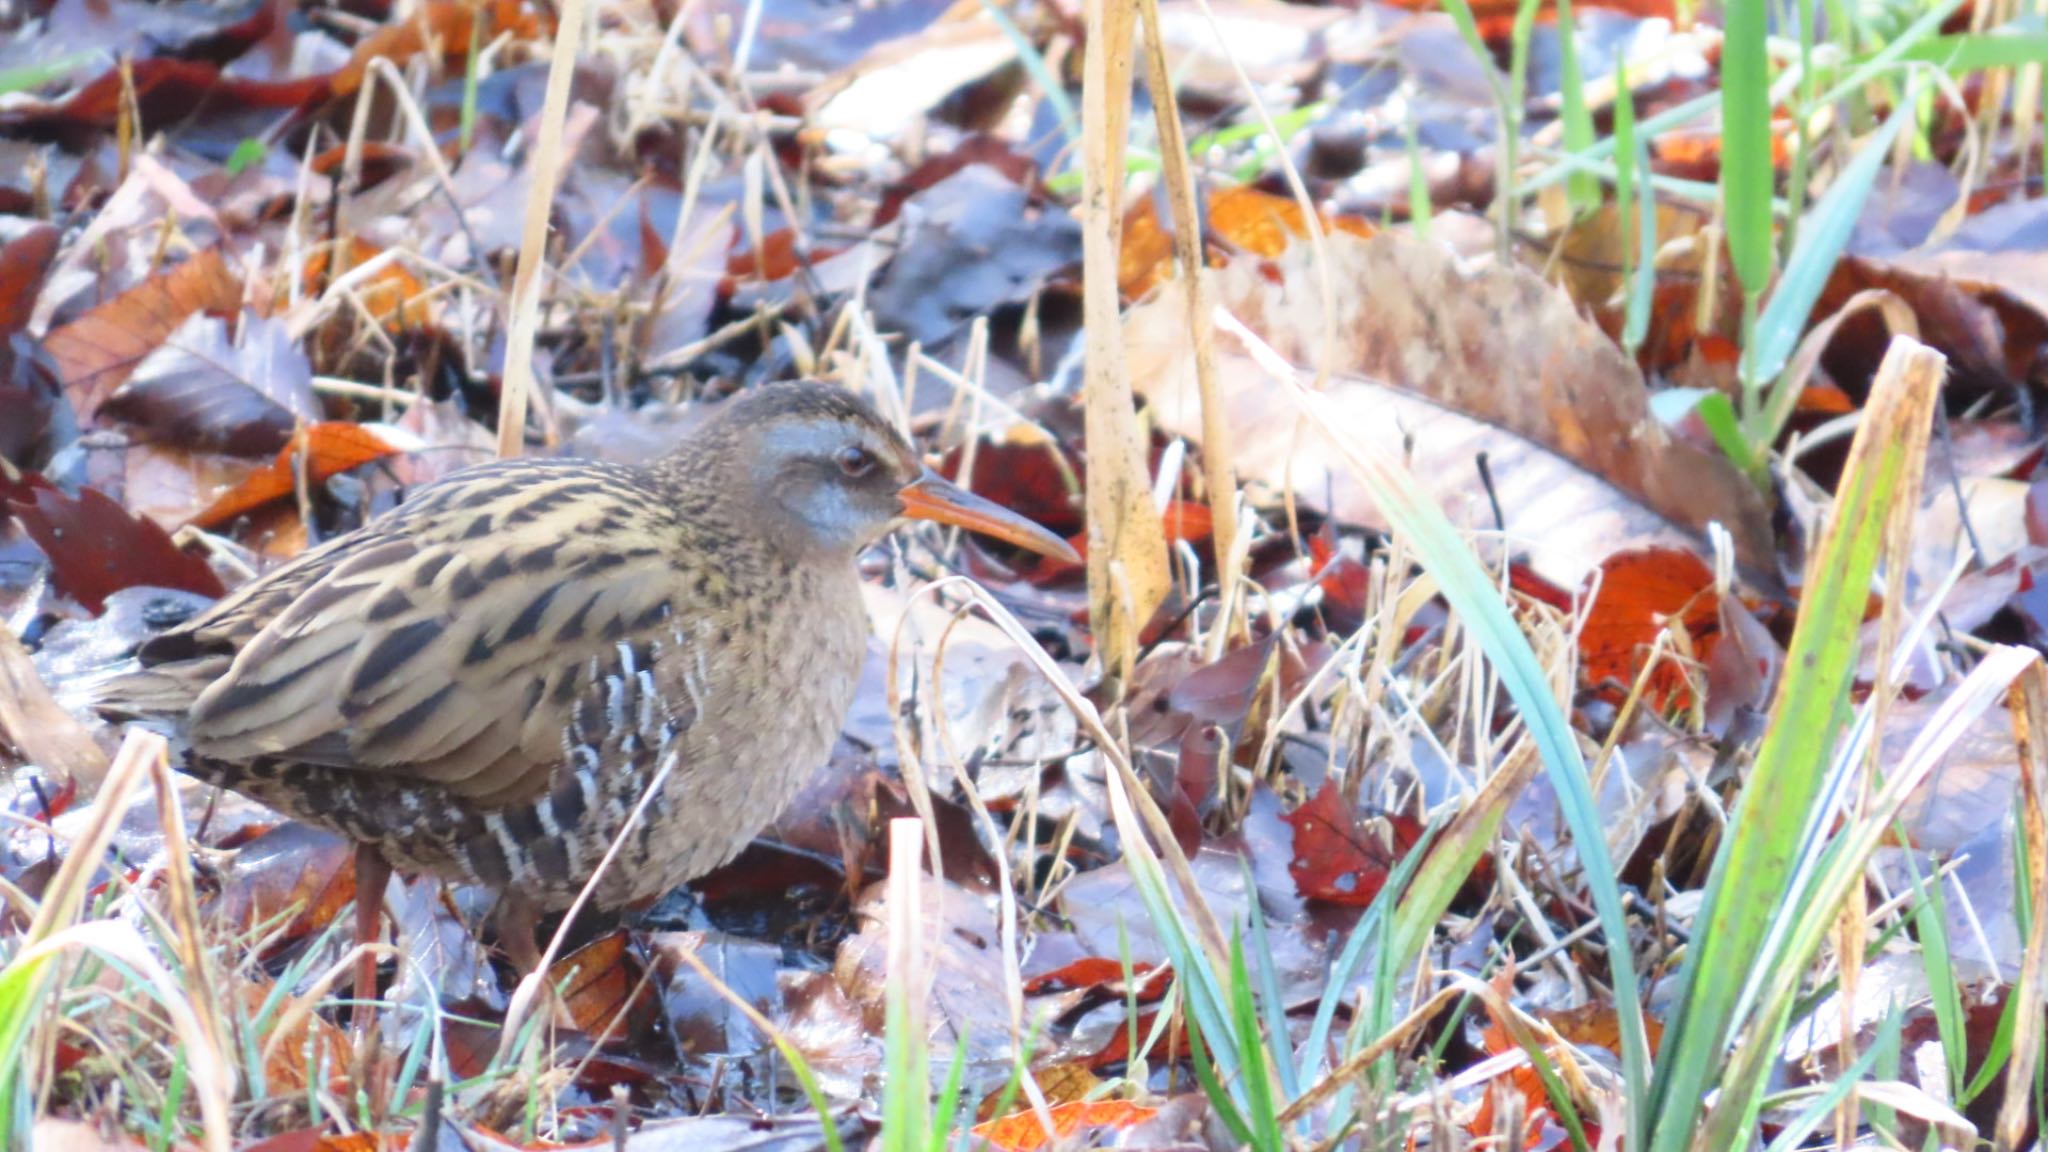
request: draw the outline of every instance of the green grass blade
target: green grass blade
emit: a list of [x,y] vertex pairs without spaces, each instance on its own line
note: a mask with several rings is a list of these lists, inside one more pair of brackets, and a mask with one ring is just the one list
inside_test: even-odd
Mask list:
[[[1290,368],[1283,378],[1293,385],[1293,395],[1342,455],[1354,476],[1370,490],[1393,530],[1403,535],[1481,648],[1514,703],[1558,795],[1608,947],[1609,974],[1621,1038],[1623,1075],[1629,1098],[1643,1100],[1649,1089],[1649,1055],[1646,1031],[1617,876],[1576,737],[1544,671],[1501,594],[1435,501],[1399,462],[1377,458],[1357,446],[1325,404]],[[1505,809],[1504,800],[1498,809],[1476,815],[1470,839],[1450,838],[1422,864],[1415,888],[1427,898],[1406,900],[1395,916],[1395,936],[1404,965],[1427,939],[1460,883],[1486,849]],[[1642,1131],[1631,1131],[1627,1147],[1643,1148]],[[1640,1129],[1647,1114],[1637,1111],[1630,1126]]]
[[[1570,0],[1557,0],[1556,19],[1561,77],[1561,116],[1564,148],[1577,154],[1591,146],[1596,135],[1592,118],[1585,99],[1583,71],[1577,51],[1575,23]],[[1578,173],[1567,179],[1568,198],[1575,218],[1598,209],[1602,199],[1598,183],[1590,173]]]
[[1835,269],[1864,204],[1897,135],[1913,111],[1911,102],[1902,102],[1873,137],[1865,142],[1814,207],[1811,226],[1803,232],[1781,279],[1759,319],[1755,331],[1755,365],[1759,380],[1776,380],[1769,399],[1751,427],[1749,441],[1760,447],[1773,443],[1789,418],[1797,399],[1788,380],[1778,378],[1803,333],[1810,314]]
[[955,1045],[947,1079],[935,1104],[925,1152],[944,1152],[957,1122],[964,1076],[968,1025],[963,1025],[958,1041]]
[[1847,694],[1859,654],[1858,635],[1870,585],[1885,538],[1889,510],[1902,490],[1918,490],[1907,475],[1913,446],[1926,443],[1926,426],[1913,423],[1931,412],[1932,396],[1900,391],[1914,387],[1905,367],[1915,354],[1896,344],[1879,377],[1888,369],[1900,379],[1881,411],[1872,407],[1851,448],[1851,460],[1810,572],[1785,666],[1800,672],[1782,678],[1764,739],[1713,866],[1683,975],[1684,993],[1665,1034],[1650,1111],[1658,1118],[1652,1152],[1674,1152],[1690,1143],[1702,1098],[1715,1084],[1747,976],[1761,958],[1774,913],[1783,899],[1846,712]]
[[1854,1086],[1868,1075],[1882,1052],[1898,1043],[1903,1017],[1898,1005],[1894,1005],[1881,1024],[1877,1041],[1866,1048],[1851,1066],[1836,1076],[1825,1090],[1817,1094],[1797,1116],[1779,1132],[1764,1152],[1796,1152],[1810,1135],[1833,1113]]
[[1190,1058],[1197,1080],[1218,1117],[1240,1145],[1254,1144],[1254,1135],[1231,1092],[1220,1080],[1217,1069],[1209,1054],[1209,1045],[1203,1041],[1204,1032],[1189,1013],[1188,1034],[1190,1045]]
[[1946,903],[1941,876],[1921,877],[1917,863],[1909,852],[1906,857],[1918,894],[1911,911],[1921,949],[1922,964],[1929,984],[1938,1034],[1944,1046],[1944,1056],[1948,1066],[1950,1099],[1959,1099],[1966,1085],[1967,1065],[1971,1053],[1966,1034],[1962,993],[1956,981],[1947,931]]
[[1290,1102],[1300,1094],[1301,1086],[1288,1045],[1286,1007],[1279,984],[1271,945],[1248,859],[1244,865],[1246,892],[1254,894],[1249,903],[1253,945],[1259,961],[1257,974],[1259,1007],[1263,1018],[1274,1067],[1284,1098]]
[[1233,933],[1231,944],[1231,967],[1230,996],[1238,1049],[1243,1061],[1244,1094],[1247,1100],[1253,1147],[1261,1152],[1285,1152],[1286,1142],[1277,1119],[1278,1112],[1264,1055],[1265,1045],[1261,1038],[1260,1022],[1240,935]]
[[1745,296],[1759,296],[1769,282],[1774,244],[1771,79],[1767,52],[1768,14],[1764,2],[1748,2],[1727,5],[1721,61],[1721,93],[1722,133],[1720,157],[1725,231],[1732,263]]
[[2017,20],[2004,31],[1931,37],[1909,47],[1901,56],[1906,60],[1926,63],[1952,78],[1959,78],[1971,72],[2000,68],[2016,68],[2048,60],[2048,33],[2038,30],[2039,18],[2022,22]]

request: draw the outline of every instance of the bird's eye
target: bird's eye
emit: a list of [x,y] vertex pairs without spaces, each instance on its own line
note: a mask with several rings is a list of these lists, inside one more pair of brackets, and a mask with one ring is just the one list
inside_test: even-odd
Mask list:
[[839,450],[836,456],[836,462],[842,473],[849,478],[861,478],[872,472],[876,465],[875,457],[869,451],[857,446],[849,446]]

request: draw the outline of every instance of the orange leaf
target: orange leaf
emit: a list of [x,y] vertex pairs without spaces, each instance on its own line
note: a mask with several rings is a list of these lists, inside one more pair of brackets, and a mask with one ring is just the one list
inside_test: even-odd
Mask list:
[[[1532,1134],[1540,1134],[1543,1120],[1551,1111],[1549,1097],[1534,1066],[1524,1063],[1490,1084],[1468,1126],[1468,1131],[1479,1137],[1492,1134],[1495,1092],[1512,1091],[1524,1098],[1523,1113],[1530,1119],[1531,1146],[1536,1146]],[[1592,1004],[1539,1016],[1562,1040],[1577,1046],[1599,1046],[1618,1054],[1620,1050],[1618,1015],[1610,1004]],[[1481,1032],[1482,1047],[1490,1055],[1500,1055],[1520,1048],[1502,1024],[1491,1020]],[[1661,1023],[1653,1018],[1645,1021],[1649,1045],[1653,1051],[1661,1041]],[[1594,1140],[1594,1130],[1588,1126],[1588,1141]]]
[[1144,295],[1168,277],[1173,257],[1173,237],[1160,223],[1153,200],[1147,198],[1127,215],[1123,225],[1119,259],[1119,289],[1126,298],[1135,299]]
[[216,529],[272,501],[291,496],[296,489],[299,457],[303,455],[306,484],[314,486],[337,474],[399,452],[370,429],[348,422],[325,422],[300,428],[269,466],[256,471],[195,516],[190,523],[202,528]]
[[[1625,691],[1632,685],[1657,635],[1676,622],[1691,641],[1689,656],[1704,663],[1719,635],[1719,603],[1712,570],[1694,553],[1679,548],[1648,548],[1614,554],[1601,564],[1598,597],[1588,611],[1578,643],[1585,677],[1594,685],[1610,680]],[[1687,707],[1691,698],[1686,677],[1678,666],[1663,662],[1651,675],[1646,694],[1660,707]]]
[[147,279],[51,333],[45,342],[81,423],[89,422],[107,397],[132,374],[137,364],[195,312],[230,312],[240,305],[243,286],[216,249],[209,249],[187,261]]
[[[312,1080],[314,1070],[338,1071],[348,1068],[351,1051],[350,1040],[338,1027],[316,1014],[300,1016],[289,1034],[270,1048],[270,1055],[263,1065],[267,1089],[282,1093],[296,1093],[304,1090]],[[253,1019],[261,1012],[272,990],[272,985],[252,981],[238,985],[245,1016]]]
[[[530,13],[523,12],[519,0],[487,0],[481,3],[458,0],[430,0],[410,19],[378,29],[357,44],[349,61],[331,77],[331,90],[336,97],[352,96],[360,87],[371,61],[382,56],[400,66],[427,49],[438,53],[443,68],[460,69],[466,63],[473,32],[479,45],[489,43],[499,30],[510,30],[517,39],[532,39],[540,33],[539,21]],[[483,21],[481,29],[473,25],[479,16]]]
[[[1023,991],[1028,995],[1040,995],[1105,985],[1121,986],[1125,973],[1124,963],[1118,959],[1092,956],[1076,960],[1051,972],[1026,980]],[[1154,965],[1142,962],[1131,965],[1130,972],[1138,985],[1135,995],[1142,1002],[1153,1002],[1163,996],[1171,980],[1171,965]]]
[[613,931],[554,963],[548,972],[549,985],[563,989],[563,1001],[577,1027],[592,1037],[610,1033],[627,1036],[639,1035],[651,1022],[655,1007],[651,986],[642,980],[642,963],[629,947],[631,938],[625,931]]
[[[398,261],[394,260],[384,264],[365,281],[356,285],[353,290],[367,312],[389,331],[394,333],[429,320],[424,285]],[[309,296],[318,296],[333,279],[381,254],[383,250],[374,244],[351,237],[343,237],[333,249],[322,247],[306,256],[301,275],[302,290]],[[331,258],[337,266],[330,272]]]
[[[1306,239],[1309,233],[1304,213],[1294,198],[1277,196],[1247,186],[1216,193],[1209,202],[1209,226],[1220,238],[1249,253],[1268,258],[1280,256],[1295,239]],[[1321,222],[1326,231],[1346,232],[1364,238],[1372,236],[1377,229],[1357,218],[1322,216]]]
[[1054,1139],[1064,1139],[1085,1128],[1129,1128],[1151,1118],[1158,1110],[1118,1100],[1060,1103],[1050,1109],[1054,1132],[1046,1133],[1035,1112],[1030,1109],[975,1126],[971,1132],[1006,1152],[1033,1152],[1048,1145]]

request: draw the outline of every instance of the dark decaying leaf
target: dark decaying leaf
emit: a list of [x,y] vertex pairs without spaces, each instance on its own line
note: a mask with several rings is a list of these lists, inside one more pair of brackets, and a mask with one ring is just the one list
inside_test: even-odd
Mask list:
[[131,514],[99,490],[87,488],[74,500],[39,475],[27,474],[12,482],[0,476],[0,504],[13,514],[49,560],[52,586],[96,615],[103,610],[106,597],[120,589],[145,585],[182,589],[218,598],[226,589],[204,559],[179,549],[159,525]]
[[0,245],[0,336],[9,336],[22,330],[29,321],[45,274],[58,249],[59,231],[49,224],[36,223]]
[[908,200],[902,210],[907,229],[901,249],[870,297],[879,325],[932,347],[976,317],[1028,298],[1052,277],[1080,261],[1080,231],[1072,216],[1051,206],[1034,206],[1028,192],[988,165],[974,163]]
[[322,414],[311,386],[311,366],[280,321],[245,313],[231,342],[225,320],[195,312],[137,365],[130,377],[105,400],[101,410],[108,416],[139,424],[189,446],[245,455],[271,453],[286,445],[298,424],[318,421]]
[[290,109],[327,94],[327,80],[321,76],[276,83],[227,77],[212,63],[161,58],[134,61],[127,69],[112,67],[59,103],[29,103],[0,113],[0,127],[36,139],[75,140],[115,128],[129,93],[145,127],[154,130],[211,109],[219,115],[256,110]]

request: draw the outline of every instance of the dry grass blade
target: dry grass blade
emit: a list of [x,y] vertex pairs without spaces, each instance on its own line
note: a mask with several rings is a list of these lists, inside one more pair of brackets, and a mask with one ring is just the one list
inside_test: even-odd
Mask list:
[[1163,525],[1152,501],[1144,439],[1138,424],[1121,341],[1118,275],[1135,7],[1107,0],[1090,0],[1086,8],[1088,33],[1084,64],[1083,264],[1086,355],[1085,435],[1091,451],[1086,500],[1090,618],[1107,677],[1119,684],[1127,679],[1137,654],[1137,634],[1166,595],[1169,580]]
[[[1212,524],[1212,541],[1219,564],[1217,575],[1224,614],[1214,625],[1219,634],[1229,634],[1231,590],[1236,586],[1236,480],[1233,472],[1229,425],[1217,382],[1214,328],[1203,283],[1202,226],[1196,203],[1195,183],[1188,161],[1188,150],[1169,71],[1157,0],[1138,0],[1145,31],[1146,82],[1158,128],[1162,173],[1172,219],[1175,261],[1184,284],[1187,317],[1202,407],[1203,429],[1202,457]],[[1310,227],[1319,227],[1310,212]]]
[[176,933],[174,944],[184,987],[199,1025],[199,1043],[186,1053],[188,1061],[212,1064],[214,1071],[206,1078],[220,1086],[224,1094],[218,1105],[225,1110],[238,1074],[235,1064],[226,1058],[228,1033],[218,1011],[220,1006],[203,941],[202,928],[192,870],[191,848],[177,785],[165,753],[151,756],[148,763],[157,798],[159,823],[164,836],[165,873],[171,923]]
[[[168,777],[167,746],[161,735],[131,729],[119,750],[93,807],[92,819],[72,844],[6,970],[30,973],[31,991],[14,1003],[23,1006],[37,1004],[50,961],[68,947],[89,947],[120,958],[154,987],[189,1050],[189,1067],[210,1151],[225,1152],[231,1145],[229,1105],[233,1089],[232,1074],[219,1057],[216,1031],[210,1031],[131,926],[105,921],[76,924],[95,876],[119,827],[133,793],[153,771]],[[29,1045],[11,1044],[6,1055],[10,1067],[1,1073],[13,1084],[13,1063]],[[21,1019],[0,1020],[0,1031],[18,1039]],[[196,949],[196,922],[190,948]],[[43,1082],[47,1078],[35,1075],[30,1082]],[[189,871],[183,879],[189,891]]]
[[533,345],[536,336],[551,207],[563,159],[563,141],[568,101],[588,0],[562,0],[535,150],[531,160],[532,182],[525,207],[522,238],[509,304],[510,316],[498,424],[498,456],[505,458],[521,455],[529,397],[535,385],[533,374]]
[[1375,1063],[1436,1017],[1450,1003],[1468,993],[1464,988],[1449,986],[1440,989],[1385,1033],[1366,1045],[1278,1113],[1277,1120],[1283,1125],[1291,1123],[1361,1076]]
[[167,759],[167,745],[161,736],[140,730],[130,730],[116,755],[103,787],[95,800],[92,820],[72,845],[55,877],[51,881],[23,940],[24,949],[34,946],[77,919],[93,877],[117,830],[131,794],[149,771],[153,762]]
[[929,1076],[925,1037],[930,978],[921,886],[924,847],[923,820],[900,817],[889,822],[889,869],[887,879],[886,969],[889,974],[886,1030],[887,1070],[884,1104],[884,1128],[895,1130],[891,1146],[912,1147],[923,1144],[930,1117]]
[[2043,894],[2048,891],[2048,745],[2048,667],[2036,662],[2022,674],[2012,693],[2012,711],[2020,760],[2022,807],[2018,815],[2019,832],[2024,838],[2028,890],[2033,894],[2034,910],[2013,995],[2015,1027],[2001,1106],[1995,1124],[1993,1146],[2001,1152],[2018,1152],[2029,1120],[2028,1109],[2042,1053],[2044,980],[2048,980],[2048,913],[2043,910]]

